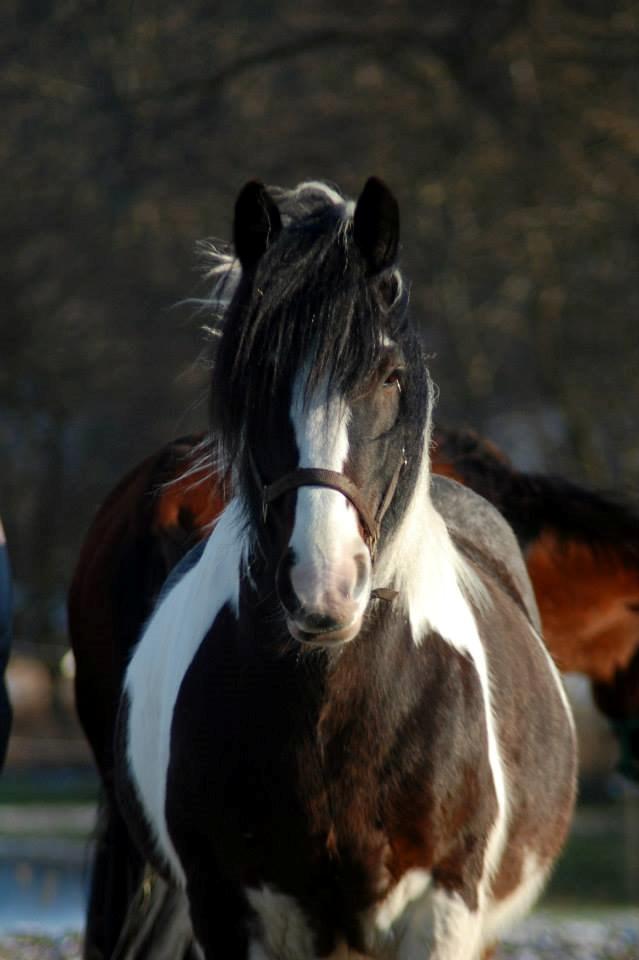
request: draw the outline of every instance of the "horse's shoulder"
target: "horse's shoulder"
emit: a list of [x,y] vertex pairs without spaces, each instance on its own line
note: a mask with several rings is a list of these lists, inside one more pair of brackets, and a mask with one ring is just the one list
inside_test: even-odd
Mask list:
[[515,593],[517,599],[536,629],[540,630],[541,624],[534,592],[521,550],[512,528],[500,512],[486,499],[471,489],[448,477],[433,475],[431,483],[431,496],[435,507],[442,517],[455,546],[473,565],[478,566],[503,588]]
[[512,528],[500,512],[487,500],[475,491],[448,477],[433,475],[431,482],[431,494],[434,505],[444,519],[449,530],[454,534],[463,534],[468,537],[478,537],[478,546],[500,555],[506,560],[514,557],[523,565],[523,560],[518,543]]

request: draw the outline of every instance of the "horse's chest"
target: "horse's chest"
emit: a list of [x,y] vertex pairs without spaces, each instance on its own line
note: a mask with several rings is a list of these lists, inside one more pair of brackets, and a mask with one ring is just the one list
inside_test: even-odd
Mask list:
[[[477,879],[487,827],[494,815],[492,786],[485,755],[481,697],[472,667],[462,658],[452,658],[435,638],[425,671],[396,661],[378,666],[368,651],[340,660],[340,672],[328,677],[314,673],[312,660],[300,671],[281,660],[257,666],[236,661],[231,648],[205,641],[183,683],[173,721],[166,809],[169,830],[186,874],[202,868],[202,850],[221,870],[220,882],[240,892],[265,924],[278,926],[282,903],[294,903],[308,926],[319,955],[328,956],[340,942],[364,954],[377,927],[389,931],[433,878],[463,894]],[[478,796],[488,797],[488,805],[477,805]]]
[[307,766],[314,767],[319,760],[302,749],[294,770],[273,766],[272,771],[278,781],[282,774],[298,784],[295,790],[278,790],[278,798],[270,797],[268,788],[257,792],[264,801],[243,806],[243,835],[237,837],[238,860],[244,865],[239,879],[257,919],[259,938],[274,945],[283,934],[309,938],[314,948],[308,951],[291,950],[291,956],[331,956],[342,947],[356,953],[369,954],[371,943],[385,937],[408,904],[429,885],[431,849],[423,834],[427,818],[423,802],[413,812],[392,807],[393,828],[390,832],[381,815],[389,789],[367,765],[363,756],[357,763],[345,754],[340,783],[331,782],[330,770],[318,766],[309,773]]
[[462,861],[480,831],[476,816],[467,817],[463,808],[477,789],[476,778],[433,784],[430,774],[444,733],[428,721],[428,711],[418,711],[406,728],[389,731],[360,704],[347,724],[331,709],[303,721],[291,702],[271,703],[258,724],[256,715],[247,723],[247,704],[241,695],[224,706],[225,732],[214,724],[207,729],[217,730],[212,740],[200,739],[173,769],[186,814],[168,804],[172,831],[182,859],[201,857],[202,837],[190,848],[195,816],[216,861],[225,865],[226,879],[242,890],[259,918],[261,936],[268,939],[267,927],[278,931],[285,915],[303,917],[320,956],[331,954],[339,942],[366,954],[372,936],[384,936],[428,885],[435,861],[453,874],[463,873]]
[[[331,912],[360,908],[373,902],[386,891],[388,883],[388,863],[391,856],[390,838],[380,815],[385,792],[379,771],[374,768],[371,758],[346,743],[334,748],[343,754],[339,772],[327,761],[322,746],[312,734],[298,740],[293,733],[287,744],[283,739],[276,747],[263,742],[243,743],[242,755],[218,797],[218,809],[223,821],[222,834],[228,838],[234,835],[237,848],[231,862],[242,863],[243,885],[273,884],[279,889],[306,890],[309,903],[319,900],[329,902]],[[219,823],[215,833],[220,836]]]

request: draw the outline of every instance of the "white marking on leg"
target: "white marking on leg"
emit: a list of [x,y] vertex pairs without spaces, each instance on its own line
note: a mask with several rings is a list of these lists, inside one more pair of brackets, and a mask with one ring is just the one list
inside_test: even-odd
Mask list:
[[238,501],[232,501],[221,516],[207,543],[201,558],[164,597],[151,617],[134,652],[126,674],[124,685],[129,701],[126,754],[130,776],[159,850],[169,865],[178,883],[184,885],[184,873],[169,835],[165,815],[166,784],[169,761],[171,725],[176,701],[182,680],[208,630],[225,604],[230,603],[237,614],[240,574],[245,561],[246,546],[241,533],[241,516]]
[[409,903],[390,929],[386,944],[380,950],[378,955],[386,957],[391,956],[399,960],[424,960],[430,958],[434,943],[433,900],[433,888],[429,887],[421,897]]
[[373,943],[372,955],[397,960],[477,960],[484,942],[482,933],[483,917],[481,910],[471,911],[458,894],[450,894],[429,884],[416,898],[407,900],[402,913],[398,915],[387,930],[376,928],[377,938]]
[[406,872],[382,902],[375,909],[374,923],[376,928],[383,933],[387,933],[404,913],[409,905],[424,895],[431,882],[431,874],[427,871],[419,869],[413,869]]
[[372,956],[395,957],[399,960],[422,960],[429,955],[433,940],[432,907],[432,886],[430,873],[420,869],[413,869],[408,871],[380,904],[370,910],[364,920],[364,928],[368,954]]
[[482,946],[482,911],[471,911],[458,894],[450,894],[438,889],[433,896],[434,936],[434,948],[429,960],[478,960]]
[[512,925],[527,914],[538,898],[543,888],[549,873],[549,867],[541,865],[536,855],[529,851],[524,858],[522,873],[522,879],[512,893],[502,900],[491,900],[487,906],[483,942],[485,946],[494,942]]

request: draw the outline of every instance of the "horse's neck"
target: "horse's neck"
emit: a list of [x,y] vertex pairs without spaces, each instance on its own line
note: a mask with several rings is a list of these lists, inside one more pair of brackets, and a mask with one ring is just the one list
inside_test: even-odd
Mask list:
[[390,586],[397,591],[396,609],[402,611],[409,621],[413,640],[418,645],[430,629],[454,642],[456,637],[465,636],[472,632],[474,620],[470,600],[473,606],[481,606],[483,597],[481,584],[455,547],[444,520],[432,502],[429,489],[430,475],[424,468],[406,511],[389,543],[382,548],[375,576],[375,586]]
[[[400,705],[397,694],[410,672],[413,649],[404,619],[395,615],[390,609],[384,608],[373,613],[357,639],[326,660],[323,697],[317,729],[325,742],[336,736],[347,726],[352,736],[359,731],[366,741],[375,741],[375,737],[399,723]],[[357,723],[353,725],[353,717],[357,718]]]

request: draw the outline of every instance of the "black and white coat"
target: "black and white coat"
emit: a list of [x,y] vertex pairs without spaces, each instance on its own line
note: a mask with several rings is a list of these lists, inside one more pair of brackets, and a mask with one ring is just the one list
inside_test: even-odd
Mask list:
[[[572,720],[560,680],[540,637],[538,616],[522,558],[509,527],[485,501],[451,481],[430,478],[429,462],[431,390],[410,380],[420,366],[391,324],[378,339],[379,354],[365,390],[340,390],[328,375],[313,380],[303,359],[270,403],[280,429],[275,443],[262,410],[255,405],[235,451],[237,493],[221,516],[198,558],[163,596],[139,640],[127,672],[120,716],[118,756],[120,798],[132,831],[151,860],[188,895],[195,935],[206,957],[294,960],[359,954],[404,960],[474,960],[534,902],[565,838],[574,800],[575,750]],[[337,490],[310,486],[289,492],[262,523],[261,505],[246,458],[247,445],[268,482],[289,468],[319,467],[349,476],[379,503],[397,452],[406,449],[408,462],[387,515],[373,564],[354,505]],[[362,195],[355,211],[330,189],[312,183],[306,190],[336,208],[342,244],[359,217],[378,243],[364,251],[365,276],[383,276],[393,304],[401,297],[402,280],[395,268],[386,196]],[[240,315],[269,279],[258,263],[283,228],[261,194],[258,214],[242,196],[236,209],[236,244],[244,276],[234,302]],[[392,604],[371,597],[379,586],[398,592]],[[303,187],[298,189],[302,227],[309,202]],[[412,413],[404,394],[418,396]]]

